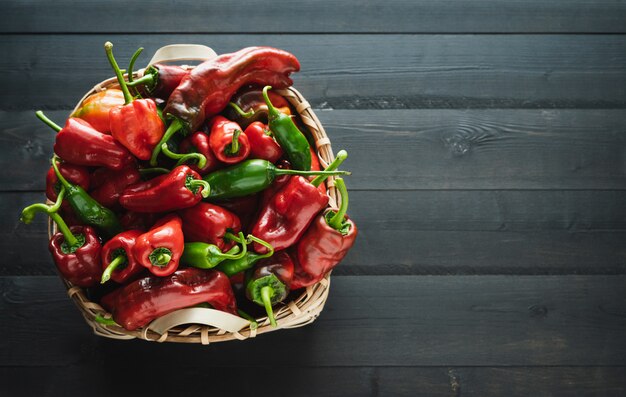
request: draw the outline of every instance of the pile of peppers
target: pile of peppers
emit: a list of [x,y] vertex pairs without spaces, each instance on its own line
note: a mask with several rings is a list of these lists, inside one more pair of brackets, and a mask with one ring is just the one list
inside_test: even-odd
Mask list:
[[[21,220],[29,224],[40,211],[50,217],[58,230],[49,241],[49,249],[60,275],[72,284],[87,289],[113,317],[99,320],[131,331],[147,326],[152,320],[179,309],[200,305],[251,319],[250,314],[266,314],[271,326],[278,326],[273,311],[294,291],[317,283],[343,259],[356,240],[357,227],[347,215],[348,193],[339,167],[348,155],[343,149],[324,171],[302,128],[294,122],[295,111],[285,99],[273,91],[291,86],[290,74],[301,69],[297,58],[288,52],[268,47],[251,47],[219,56],[193,68],[156,64],[137,74],[132,71],[141,49],[134,53],[124,75],[113,54],[113,44],[105,43],[106,58],[117,78],[119,88],[109,88],[89,96],[61,127],[39,110],[35,115],[56,132],[53,157],[46,179],[46,203],[31,204],[22,211]],[[325,181],[331,174],[341,199],[339,208],[330,208]]]

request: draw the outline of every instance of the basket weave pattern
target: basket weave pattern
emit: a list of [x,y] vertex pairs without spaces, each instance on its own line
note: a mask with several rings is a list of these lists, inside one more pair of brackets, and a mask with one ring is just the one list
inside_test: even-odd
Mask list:
[[[242,340],[254,337],[259,334],[277,330],[283,328],[294,328],[306,325],[314,321],[322,310],[328,296],[330,284],[330,272],[317,284],[307,287],[302,294],[292,301],[280,304],[274,309],[278,327],[271,327],[268,317],[257,318],[258,328],[246,327],[237,332],[230,332],[214,327],[197,324],[191,324],[175,327],[161,334],[144,327],[135,331],[128,331],[121,327],[112,325],[104,325],[94,320],[96,316],[111,317],[109,313],[97,303],[90,301],[83,289],[63,279],[68,295],[78,307],[86,321],[97,335],[117,339],[132,339],[137,338],[150,341],[165,342],[198,343],[205,345],[212,343],[237,339]],[[304,97],[295,88],[274,91],[283,96],[293,106],[314,139],[322,168],[326,167],[335,159],[330,142],[321,123]],[[94,93],[110,88],[119,88],[116,78],[111,78],[98,84],[83,97],[76,107],[77,110],[86,98]],[[336,193],[333,176],[326,180],[331,207],[337,207],[340,203]],[[48,228],[49,238],[56,232],[56,225],[49,219]],[[137,75],[141,76],[142,70]]]

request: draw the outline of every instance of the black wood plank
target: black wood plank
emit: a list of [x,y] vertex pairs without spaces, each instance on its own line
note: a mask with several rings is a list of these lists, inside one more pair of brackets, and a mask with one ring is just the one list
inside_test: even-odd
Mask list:
[[335,1],[323,0],[302,2],[249,0],[242,3],[223,1],[202,2],[187,0],[172,3],[164,0],[145,2],[126,2],[119,0],[103,2],[89,1],[74,2],[66,0],[53,3],[41,1],[9,1],[4,5],[0,32],[134,32],[144,34],[148,32],[175,32],[245,33],[268,32],[277,33],[324,32],[467,32],[471,33],[480,32],[625,32],[623,22],[626,17],[626,7],[623,2],[582,0],[574,1],[552,1],[528,0],[523,2],[494,0],[468,1],[456,0],[415,2],[408,0],[380,1]]
[[626,107],[626,36],[618,35],[200,35],[97,35],[7,35],[0,37],[0,83],[4,94],[0,99],[0,109],[71,108],[83,94],[95,84],[113,75],[104,55],[103,43],[109,39],[115,43],[119,61],[124,65],[138,46],[147,48],[139,64],[145,64],[149,56],[160,46],[175,43],[198,43],[210,45],[220,54],[252,45],[269,45],[292,51],[301,61],[302,71],[294,77],[295,85],[314,106],[332,108],[552,108],[609,108]]
[[[354,171],[347,181],[351,189],[397,190],[470,189],[626,189],[626,168],[622,165],[626,150],[626,118],[623,110],[510,110],[431,110],[348,110],[316,111],[336,150],[345,149],[350,153],[344,168]],[[0,148],[0,168],[12,171],[0,175],[0,191],[43,190],[55,133],[38,120],[31,111],[0,112],[0,137],[4,143]],[[62,124],[69,110],[47,112],[51,118]]]
[[[183,390],[190,395],[210,393],[226,396],[235,395],[258,395],[267,392],[274,396],[336,396],[340,397],[385,396],[425,396],[429,397],[472,396],[488,397],[515,396],[616,396],[626,393],[625,377],[626,367],[520,367],[500,368],[478,367],[296,367],[290,366],[277,368],[251,367],[212,367],[208,370],[205,366],[172,371],[155,382],[145,380],[154,377],[155,368],[140,366],[132,368],[133,377],[113,372],[104,361],[95,360],[90,362],[62,367],[0,367],[0,392],[11,397],[28,396],[78,396],[89,390],[89,396],[140,396],[177,395]],[[132,381],[120,388],[119,381],[121,377]],[[121,370],[129,367],[115,365]]]
[[[389,192],[353,191],[351,197],[350,214],[359,227],[360,235],[354,247],[336,271],[339,275],[392,274],[626,274],[626,205],[626,191],[538,191],[461,191]],[[0,250],[3,254],[0,275],[54,275],[54,268],[47,250],[46,218],[41,214],[31,225],[21,224],[18,219],[21,208],[42,199],[42,193],[2,193],[0,197],[0,214],[6,225],[0,232]]]
[[192,368],[210,371],[214,367],[260,367],[417,366],[626,366],[626,303],[625,276],[426,276],[332,277],[330,297],[319,319],[311,326],[261,335],[254,340],[219,343],[208,346],[166,344],[158,346],[146,341],[115,341],[94,336],[65,294],[60,281],[53,277],[10,277],[0,279],[1,290],[0,307],[3,318],[0,324],[0,366],[63,366],[97,362],[109,371],[108,375],[133,373],[132,368],[156,369],[171,368],[182,371]]

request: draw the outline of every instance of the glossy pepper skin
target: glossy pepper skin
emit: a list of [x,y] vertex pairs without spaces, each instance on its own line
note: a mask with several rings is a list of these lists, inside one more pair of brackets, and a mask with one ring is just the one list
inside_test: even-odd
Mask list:
[[199,167],[198,164],[189,164],[190,168],[202,175],[204,175],[219,168],[222,164],[212,152],[209,142],[209,136],[201,131],[197,131],[182,140],[179,146],[180,153],[190,153],[194,152],[199,153],[205,156],[206,162],[203,167]]
[[247,196],[234,198],[217,202],[215,204],[228,210],[236,215],[240,221],[242,230],[248,230],[249,225],[252,221],[256,214],[260,196],[257,194]]
[[238,124],[227,119],[221,116],[215,116],[213,120],[209,138],[210,147],[216,158],[220,161],[226,164],[233,164],[238,163],[246,159],[250,153],[250,143],[247,136],[243,134],[242,129]]
[[[313,219],[328,203],[329,198],[302,176],[293,176],[271,199],[265,207],[261,208],[259,216],[253,226],[251,232],[254,235],[272,245],[276,251],[280,251],[293,245],[302,236]],[[261,253],[266,252],[265,247],[255,244],[254,251]]]
[[[181,258],[181,263],[190,266],[203,269],[213,268],[225,260],[236,260],[241,258],[247,254],[247,244],[242,244],[243,249],[241,249],[237,246],[235,246],[226,252],[222,252],[216,245],[202,242],[192,242],[190,243],[185,243],[183,254]],[[241,232],[239,234],[242,241],[245,241],[245,238]]]
[[[223,113],[227,118],[236,122],[244,128],[246,128],[254,122],[260,122],[263,124],[268,124],[268,108],[263,96],[262,89],[257,86],[247,86],[240,89],[230,100],[245,113],[253,112],[252,116],[246,117],[242,116],[238,111],[231,107],[227,107]],[[288,102],[285,98],[273,92],[269,92],[268,94],[271,101],[280,112],[289,115],[293,115]]]
[[116,172],[103,168],[96,170],[93,175],[95,188],[90,191],[90,195],[101,204],[110,208],[116,207],[119,203],[119,199],[125,188],[140,181],[142,177],[134,164]]
[[167,100],[176,87],[179,85],[184,76],[186,76],[189,72],[188,70],[177,65],[157,64],[149,66],[144,72],[142,77],[127,85],[130,86],[143,86],[143,92],[149,96]]
[[272,132],[274,137],[286,155],[294,170],[311,170],[311,150],[308,141],[304,135],[298,128],[290,116],[282,113],[274,107],[268,95],[268,91],[272,86],[267,86],[263,88],[263,93],[268,109],[269,128]]
[[129,151],[115,140],[112,136],[104,134],[96,130],[87,122],[81,119],[75,118],[69,118],[63,128],[57,125],[46,117],[40,110],[35,115],[58,132],[55,139],[54,150],[55,154],[69,163],[85,166],[105,167],[115,170],[119,170],[131,163],[135,161],[133,157]]
[[[90,183],[90,174],[86,167],[74,165],[69,163],[57,163],[60,173],[70,182],[81,187],[85,190],[89,189]],[[57,177],[53,167],[51,165],[46,175],[46,197],[52,201],[56,201],[60,190],[62,186]]]
[[175,168],[167,174],[161,175],[147,181],[139,182],[130,186],[125,189],[119,199],[120,204],[125,208],[132,211],[141,212],[166,212],[191,207],[198,203],[202,198],[208,195],[210,188],[208,184],[201,180],[201,176],[186,165],[182,165]]
[[113,56],[112,50],[113,46],[109,41],[105,45],[105,50],[108,59],[118,79],[119,84],[124,96],[124,104],[110,109],[109,115],[111,135],[134,155],[141,160],[149,160],[155,147],[160,141],[165,132],[165,125],[158,113],[156,104],[153,99],[139,99],[133,100],[123,75]]
[[101,282],[106,282],[109,278],[118,283],[123,284],[130,281],[142,272],[145,268],[137,262],[132,253],[132,248],[134,247],[136,240],[143,232],[135,229],[122,232],[111,239],[102,247],[102,268],[103,274]]
[[202,303],[208,303],[215,309],[237,315],[237,309],[235,297],[228,276],[218,271],[193,268],[185,268],[165,277],[150,276],[136,280],[117,291],[114,291],[102,299],[101,304],[112,313],[114,320],[126,329],[131,331],[145,326],[155,319],[176,310],[196,305]]
[[274,327],[277,325],[274,316],[272,306],[284,300],[288,295],[290,290],[290,286],[294,273],[294,264],[291,258],[287,252],[281,251],[270,257],[259,262],[255,268],[250,270],[246,275],[245,285],[247,298],[259,305],[264,306],[271,323]]
[[275,163],[282,157],[283,153],[282,149],[272,137],[267,126],[260,122],[253,122],[245,129],[244,133],[250,143],[250,158],[264,159],[270,161],[271,163]]
[[175,272],[178,267],[180,259],[184,249],[184,238],[182,228],[182,222],[181,218],[175,215],[168,215],[159,221],[148,231],[138,236],[132,249],[132,253],[136,261],[141,265],[149,269],[152,274],[162,277],[167,276]]
[[102,273],[102,269],[100,263],[101,246],[100,241],[93,228],[86,226],[74,226],[69,228],[74,236],[81,236],[81,242],[84,238],[84,243],[79,247],[74,250],[68,248],[64,243],[66,240],[62,233],[56,233],[51,239],[49,243],[49,250],[58,270],[64,278],[74,285],[82,287],[90,287],[99,283]]
[[110,109],[119,106],[124,105],[125,101],[123,92],[118,89],[106,89],[90,96],[82,103],[81,107],[74,112],[71,116],[87,121],[93,128],[100,132],[110,134],[110,124],[109,113]]
[[192,207],[178,212],[183,222],[183,233],[187,242],[201,242],[213,244],[217,246],[222,252],[231,248],[236,243],[226,237],[229,233],[236,234],[241,231],[241,224],[239,219],[236,215],[222,207],[205,202],[201,202]]

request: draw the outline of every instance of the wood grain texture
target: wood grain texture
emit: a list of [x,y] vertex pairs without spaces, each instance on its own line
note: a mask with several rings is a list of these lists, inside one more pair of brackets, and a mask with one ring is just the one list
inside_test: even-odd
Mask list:
[[[350,214],[359,227],[360,234],[354,247],[335,272],[340,275],[452,274],[626,274],[626,205],[626,191],[423,191],[392,192],[374,191],[352,191]],[[0,197],[0,215],[6,226],[0,230],[0,251],[4,253],[0,268],[0,275],[49,275],[55,272],[47,247],[46,219],[42,214],[29,226],[18,221],[20,210],[25,206],[43,199],[43,193],[2,193]]]
[[[257,395],[271,388],[272,396],[325,396],[349,397],[378,396],[401,397],[412,396],[439,397],[462,396],[475,397],[528,396],[555,396],[590,397],[617,396],[626,393],[624,382],[626,367],[591,367],[587,368],[565,367],[341,367],[237,367],[201,366],[197,368],[191,367],[169,373],[157,382],[141,381],[154,377],[153,367],[118,363],[114,367],[120,370],[116,373],[102,359],[87,362],[61,367],[0,367],[0,377],[5,380],[0,386],[0,393],[14,397],[83,395],[86,389],[91,397],[108,396],[138,396],[175,395],[181,392],[181,384],[187,394],[205,394],[209,384],[211,393],[223,396]],[[119,372],[127,370],[134,375],[121,389],[117,383],[110,381],[111,377],[120,377]],[[270,379],[271,386],[265,386]]]
[[117,58],[123,66],[137,47],[142,46],[147,50],[137,65],[145,64],[156,49],[163,45],[177,43],[197,43],[210,45],[219,53],[231,52],[250,45],[269,45],[293,52],[301,61],[302,71],[294,75],[295,85],[313,106],[338,109],[459,108],[626,108],[626,36],[620,35],[247,35],[202,35],[198,34],[166,35],[127,35],[96,34],[92,35],[0,35],[0,50],[4,55],[0,61],[0,82],[4,94],[0,99],[0,110],[22,110],[35,108],[60,109],[72,108],[80,97],[95,84],[113,75],[104,55],[103,43],[108,40],[114,41]]
[[[123,368],[175,368],[181,372],[189,368],[238,367],[266,367],[441,366],[626,366],[626,303],[625,276],[481,276],[333,277],[329,299],[319,319],[311,326],[261,335],[257,339],[214,344],[207,346],[169,344],[157,345],[143,341],[115,341],[94,336],[66,295],[60,281],[54,277],[6,277],[0,279],[0,312],[3,316],[0,326],[0,366],[65,366],[96,362],[111,373],[128,373]],[[289,346],[297,355],[277,350],[277,346]]]
[[[626,6],[623,2],[579,0],[575,1],[551,1],[529,0],[522,2],[507,0],[484,0],[469,2],[461,0],[427,1],[393,0],[343,1],[339,2],[326,0],[295,2],[284,0],[268,2],[250,0],[245,2],[245,8],[254,12],[241,12],[242,4],[225,1],[200,2],[191,0],[171,2],[163,0],[126,2],[119,0],[103,3],[91,0],[76,3],[67,0],[50,3],[42,0],[25,2],[12,0],[5,2],[0,27],[1,33],[60,32],[89,33],[96,32],[134,32],[138,33],[161,32],[253,33],[258,32],[285,33],[317,32],[359,33],[416,32],[508,32],[584,32],[593,33],[604,32],[623,33]],[[166,14],[166,20],[176,21],[175,24],[163,22]],[[125,12],[111,12],[112,8]]]
[[[623,110],[614,109],[574,110],[570,109],[512,110],[444,110],[406,109],[402,110],[348,110],[316,111],[332,142],[334,150],[345,149],[350,153],[344,168],[354,171],[347,181],[351,189],[368,190],[398,190],[519,189],[609,189],[626,190],[626,121]],[[55,133],[35,117],[33,110],[19,112],[0,111],[0,169],[11,169],[11,173],[0,173],[0,191],[28,191],[44,189],[44,174],[48,170]],[[61,110],[46,112],[52,119],[62,124],[70,111]]]

